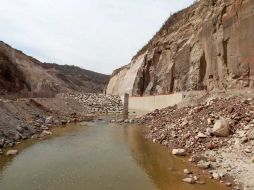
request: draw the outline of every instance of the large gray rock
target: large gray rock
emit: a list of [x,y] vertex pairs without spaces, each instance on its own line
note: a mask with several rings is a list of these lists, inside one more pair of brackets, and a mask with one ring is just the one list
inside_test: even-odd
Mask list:
[[223,118],[222,118],[218,120],[217,120],[214,125],[212,130],[212,134],[218,137],[228,137],[230,133],[230,128],[228,120],[227,120]]

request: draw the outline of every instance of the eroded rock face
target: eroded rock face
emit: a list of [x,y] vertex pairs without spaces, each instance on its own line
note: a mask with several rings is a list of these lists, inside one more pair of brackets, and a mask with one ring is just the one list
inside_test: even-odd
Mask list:
[[122,94],[127,92],[133,95],[146,95],[170,93],[179,91],[200,90],[235,89],[253,87],[254,71],[254,40],[253,36],[254,30],[254,0],[201,0],[188,8],[173,15],[147,45],[135,56],[130,64],[114,72],[107,88],[107,94]]

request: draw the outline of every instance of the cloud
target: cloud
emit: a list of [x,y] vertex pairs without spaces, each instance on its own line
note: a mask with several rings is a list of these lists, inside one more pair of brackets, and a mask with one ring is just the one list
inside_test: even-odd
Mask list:
[[135,54],[154,34],[161,26],[171,13],[190,5],[194,0],[185,0],[170,2],[167,0],[35,0],[12,0],[2,2],[0,9],[0,20],[1,28],[0,32],[1,40],[26,53],[45,62],[55,62],[59,64],[68,64],[81,66],[83,68],[109,74],[115,69],[128,63]]

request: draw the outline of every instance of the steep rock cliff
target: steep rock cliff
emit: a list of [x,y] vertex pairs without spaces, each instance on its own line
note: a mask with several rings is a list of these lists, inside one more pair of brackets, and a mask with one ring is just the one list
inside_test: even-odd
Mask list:
[[156,35],[150,41],[147,45],[143,47],[133,59],[130,64],[114,71],[108,84],[107,89],[107,94],[122,94],[126,92],[135,95],[167,94],[179,91],[229,89],[252,88],[254,85],[254,0],[199,0],[191,6],[171,16]]

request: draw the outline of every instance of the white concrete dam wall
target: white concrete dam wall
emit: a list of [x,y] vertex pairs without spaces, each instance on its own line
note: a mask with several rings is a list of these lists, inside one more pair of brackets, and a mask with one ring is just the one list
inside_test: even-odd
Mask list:
[[152,111],[156,109],[160,109],[165,108],[169,106],[173,106],[176,104],[180,103],[183,99],[183,93],[174,93],[176,94],[164,95],[151,96],[139,97],[129,97],[129,110],[134,111],[143,111],[148,112]]

